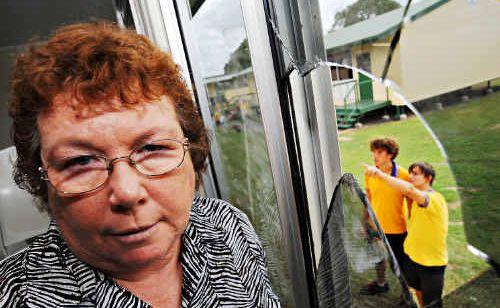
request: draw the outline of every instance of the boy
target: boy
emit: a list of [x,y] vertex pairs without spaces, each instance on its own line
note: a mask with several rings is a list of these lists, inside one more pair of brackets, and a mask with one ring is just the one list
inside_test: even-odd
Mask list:
[[408,235],[404,243],[404,252],[406,256],[404,266],[405,277],[409,285],[415,289],[421,307],[443,307],[441,298],[444,280],[444,272],[448,260],[446,242],[448,227],[448,216],[447,205],[443,196],[431,188],[435,177],[435,171],[430,164],[423,162],[413,163],[409,168],[410,176],[410,183],[389,176],[377,168],[365,164],[365,172],[369,175],[380,179],[412,200],[409,213]]
[[[402,266],[404,259],[403,244],[406,237],[406,225],[403,210],[404,197],[401,192],[393,188],[384,181],[379,178],[365,173],[365,185],[366,193],[374,212],[381,227],[387,238],[399,265]],[[389,176],[408,181],[409,177],[408,173],[405,169],[398,166],[395,161],[399,151],[399,147],[396,141],[390,138],[381,138],[370,141],[370,145],[375,167],[381,172]],[[386,261],[384,260],[376,265],[377,279],[364,287],[360,291],[362,294],[369,295],[388,292],[389,286],[385,279]]]

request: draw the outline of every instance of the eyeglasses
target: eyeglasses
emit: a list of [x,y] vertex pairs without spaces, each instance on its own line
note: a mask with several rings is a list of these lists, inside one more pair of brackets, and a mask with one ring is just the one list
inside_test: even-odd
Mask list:
[[42,179],[49,182],[55,189],[58,193],[66,195],[76,195],[88,193],[96,190],[103,186],[106,181],[113,170],[115,163],[121,160],[125,160],[140,173],[146,176],[151,177],[161,176],[166,174],[181,166],[184,160],[186,151],[189,149],[189,143],[187,138],[183,141],[176,139],[165,139],[155,140],[144,144],[136,148],[128,155],[110,159],[105,156],[96,154],[87,154],[62,158],[55,161],[45,168],[39,167]]

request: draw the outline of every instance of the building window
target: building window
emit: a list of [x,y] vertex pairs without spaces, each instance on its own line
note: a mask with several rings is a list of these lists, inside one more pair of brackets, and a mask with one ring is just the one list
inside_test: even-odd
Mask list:
[[370,73],[371,73],[371,62],[370,53],[368,52],[364,52],[366,53],[357,54],[356,57],[357,66],[358,68]]

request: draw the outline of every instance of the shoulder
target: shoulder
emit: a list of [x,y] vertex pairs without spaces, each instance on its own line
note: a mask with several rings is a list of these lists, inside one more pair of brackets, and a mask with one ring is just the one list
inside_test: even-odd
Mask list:
[[364,172],[364,176],[365,186],[367,186],[372,185],[372,180],[375,178],[371,176],[366,172]]
[[407,181],[409,180],[409,175],[408,171],[404,168],[403,168],[400,166],[398,166],[398,178],[400,178]]
[[0,307],[17,307],[40,301],[40,298],[45,298],[46,307],[51,307],[62,306],[67,303],[67,299],[73,304],[72,298],[78,293],[76,283],[73,277],[63,265],[60,257],[61,243],[62,239],[55,225],[51,224],[48,231],[36,237],[28,247],[0,262]]
[[423,208],[430,213],[434,213],[435,214],[447,212],[447,205],[444,197],[440,193],[433,190],[432,191],[426,192],[426,202],[424,207]]
[[0,261],[0,307],[14,307],[20,305],[25,292],[26,278],[26,261],[28,250],[26,247],[25,249]]
[[427,194],[429,199],[429,204],[435,203],[434,204],[442,206],[446,206],[446,202],[444,196],[440,193],[434,190]]
[[224,232],[229,235],[229,242],[234,242],[236,239],[232,237],[241,237],[248,243],[257,248],[260,249],[261,245],[257,235],[251,223],[246,214],[228,202],[223,200],[211,198],[196,197],[192,206],[196,207],[194,210],[202,214],[206,217],[209,222],[215,226],[215,228]]
[[[231,262],[240,274],[240,278],[250,296],[259,307],[280,307],[279,300],[272,290],[267,272],[266,257],[260,241],[251,223],[246,214],[228,202],[219,199],[197,197],[194,199],[192,212],[198,221],[197,226],[202,222],[206,231],[204,237],[210,237],[209,233],[213,232],[217,233],[229,249],[231,257]],[[218,253],[216,258],[219,263],[223,259],[222,254]],[[227,263],[217,265],[220,271]]]

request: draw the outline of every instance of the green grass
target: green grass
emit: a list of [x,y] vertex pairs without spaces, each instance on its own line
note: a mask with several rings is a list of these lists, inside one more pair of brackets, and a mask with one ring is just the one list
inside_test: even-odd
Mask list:
[[404,121],[391,122],[367,126],[361,129],[343,131],[340,135],[340,142],[342,165],[343,171],[353,173],[362,187],[364,184],[362,163],[373,164],[369,147],[370,140],[377,137],[391,137],[396,139],[400,146],[400,151],[396,161],[405,168],[415,161],[427,161],[435,167],[437,176],[433,187],[443,194],[447,201],[449,209],[449,218],[450,222],[448,239],[449,265],[446,272],[444,293],[448,293],[461,286],[482,272],[487,266],[483,261],[468,252],[463,226],[459,195],[454,177],[445,159],[441,154],[435,142],[418,118],[412,117]]
[[[269,274],[274,290],[280,298],[283,307],[291,306],[292,296],[290,287],[291,283],[288,274],[288,267],[285,253],[284,240],[281,230],[280,219],[273,184],[262,125],[248,118],[246,123],[234,121],[222,127],[218,127],[216,131],[217,141],[220,147],[221,159],[224,170],[228,201],[243,211],[250,219],[263,245],[267,257]],[[231,127],[235,124],[240,124],[242,129],[238,131]]]
[[451,293],[444,297],[444,307],[498,307],[500,298],[500,278],[495,274],[494,270],[491,269],[484,272],[480,275],[459,288],[455,290]]
[[500,238],[498,225],[500,221],[500,122],[500,93],[492,93],[492,94],[444,109],[430,113],[424,114],[429,123],[441,140],[448,153],[450,163],[454,171],[462,198],[464,219],[467,223],[466,228],[467,238],[472,245],[479,247],[498,262],[500,258]]
[[[483,281],[495,281],[488,272],[484,272],[488,267],[484,262],[468,252],[463,228],[461,202],[471,209],[472,214],[465,210],[466,215],[472,215],[476,219],[477,212],[490,217],[498,214],[499,189],[495,192],[488,188],[498,184],[499,169],[498,135],[499,94],[493,94],[484,98],[430,113],[425,115],[439,136],[447,151],[458,182],[458,186],[446,161],[428,132],[415,116],[403,121],[367,126],[363,129],[343,131],[340,135],[341,154],[343,171],[353,173],[363,187],[363,162],[372,163],[368,142],[373,138],[383,136],[395,137],[400,144],[400,156],[396,159],[400,165],[406,168],[412,162],[425,160],[433,164],[437,172],[437,176],[434,188],[443,194],[448,202],[450,223],[448,241],[448,248],[450,260],[445,277],[445,303],[451,303],[449,307],[462,306],[458,303],[475,303],[487,307],[490,301],[482,299],[487,293],[479,287]],[[264,136],[262,128],[250,125],[250,129],[239,132],[228,127],[219,127],[216,131],[229,194],[229,200],[244,211],[251,218],[255,228],[261,239],[268,255],[271,280],[284,305],[291,296],[288,289],[289,283],[281,231],[278,223],[279,219],[273,188],[272,178],[269,168]],[[495,226],[487,226],[492,228],[490,232],[467,230],[482,241],[494,242]]]
[[369,147],[369,143],[373,138],[382,137],[391,137],[398,141],[400,148],[399,154],[396,160],[399,165],[406,168],[412,163],[418,161],[426,161],[430,163],[435,167],[437,176],[434,184],[434,188],[443,194],[449,204],[450,210],[450,221],[461,221],[461,212],[459,206],[459,196],[453,175],[445,159],[440,152],[435,142],[417,117],[410,117],[407,121],[391,122],[368,126],[359,130],[353,130],[341,131],[340,138],[341,157],[343,172],[351,172],[356,178],[362,187],[364,184],[362,163],[373,164]]
[[[475,90],[482,90],[486,89],[488,85],[487,81],[485,82],[483,82],[473,85],[471,88]],[[496,78],[498,79],[491,80],[491,85],[492,87],[496,87],[500,86],[500,78]]]

